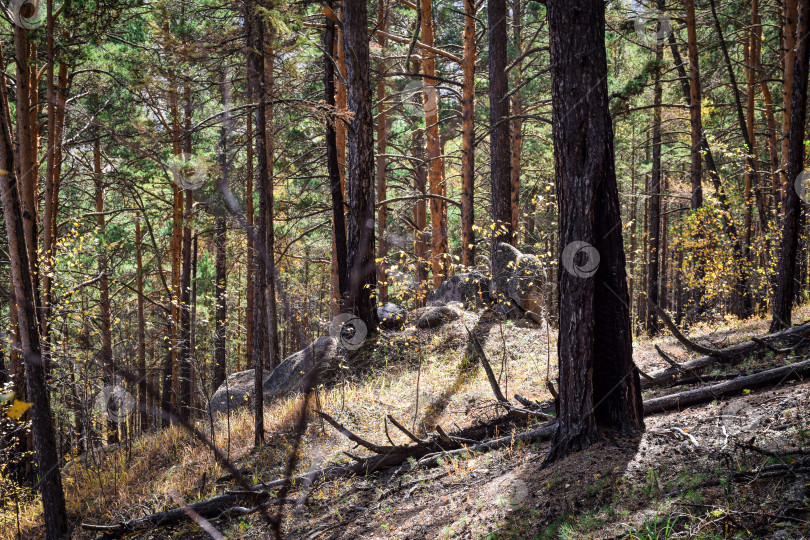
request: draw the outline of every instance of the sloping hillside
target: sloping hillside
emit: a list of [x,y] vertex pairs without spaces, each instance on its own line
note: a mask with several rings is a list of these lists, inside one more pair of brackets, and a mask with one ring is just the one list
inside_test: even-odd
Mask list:
[[[288,538],[651,538],[743,536],[797,538],[807,534],[810,419],[810,383],[791,380],[773,387],[646,418],[647,431],[640,440],[619,440],[608,434],[599,445],[543,469],[543,459],[550,443],[515,443],[495,451],[463,454],[441,460],[438,466],[385,469],[373,474],[296,486],[288,493],[283,528]],[[555,378],[555,333],[529,321],[499,323],[486,314],[464,311],[462,318],[435,330],[407,330],[382,335],[349,357],[319,390],[315,405],[361,438],[380,444],[407,444],[409,438],[385,420],[388,414],[421,438],[441,426],[447,433],[489,423],[498,435],[524,430],[537,420],[492,424],[505,413],[495,403],[489,382],[469,343],[467,327],[480,338],[504,393],[542,402],[552,399],[545,382]],[[177,427],[136,440],[129,446],[101,450],[71,461],[63,468],[69,509],[76,523],[113,524],[240,489],[205,446]],[[282,477],[295,436],[291,426],[301,400],[297,398],[273,404],[265,412],[268,445],[254,451],[252,418],[244,411],[214,423],[215,444],[253,484]],[[297,474],[349,461],[345,450],[358,457],[368,455],[321,419],[313,417],[298,448]],[[275,515],[276,504],[242,515],[248,508],[234,510],[209,523],[228,538],[268,537],[271,529],[266,515]],[[720,348],[767,332],[764,321],[725,322],[692,329],[691,336]],[[0,515],[0,538],[36,537],[40,526],[36,500],[19,507],[19,526],[15,507]],[[673,338],[637,342],[634,356],[642,372],[668,367],[653,348],[655,342],[680,362],[689,356]],[[705,370],[705,377],[750,372],[795,361],[800,349]],[[179,526],[142,532],[141,537],[205,538],[210,536],[187,519]],[[76,538],[95,538],[100,533],[76,528]],[[211,426],[201,421],[197,427],[210,436]],[[655,394],[683,390],[682,386]]]

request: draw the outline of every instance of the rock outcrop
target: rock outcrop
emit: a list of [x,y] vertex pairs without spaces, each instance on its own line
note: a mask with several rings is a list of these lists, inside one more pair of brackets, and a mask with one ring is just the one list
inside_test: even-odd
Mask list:
[[405,309],[393,303],[387,303],[381,306],[378,306],[377,311],[380,327],[386,330],[397,330],[403,327],[407,319],[407,313]]
[[416,310],[415,314],[416,322],[416,326],[421,329],[437,328],[449,321],[457,319],[461,316],[461,311],[456,307],[448,305],[441,305],[437,306],[429,306]]
[[455,275],[441,283],[437,289],[429,293],[427,299],[429,303],[436,305],[447,304],[451,302],[461,302],[465,308],[479,308],[490,303],[490,279],[482,273],[475,270],[469,272],[461,273]]
[[[265,402],[290,395],[300,391],[304,377],[318,363],[323,364],[329,362],[337,355],[337,341],[330,337],[321,337],[304,350],[295,353],[284,360],[271,372],[265,370],[263,374],[262,387]],[[227,379],[216,391],[210,400],[209,411],[212,415],[221,414],[227,414],[228,410],[232,412],[244,406],[251,406],[253,402],[254,378],[254,369],[231,374]]]

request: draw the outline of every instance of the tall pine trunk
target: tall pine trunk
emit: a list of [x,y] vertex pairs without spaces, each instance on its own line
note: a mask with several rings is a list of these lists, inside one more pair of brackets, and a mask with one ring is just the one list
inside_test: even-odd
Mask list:
[[[612,123],[608,106],[605,37],[605,4],[599,0],[549,0],[547,4],[552,64],[553,133],[559,220],[559,247],[563,257],[559,270],[559,335],[558,342],[559,374],[558,427],[547,459],[551,461],[586,447],[598,439],[600,427],[612,428],[624,436],[634,436],[644,429],[639,373],[633,363],[629,306],[618,192],[615,172]],[[589,246],[572,242],[586,242]]]
[[52,414],[49,400],[45,368],[41,354],[39,328],[36,315],[36,303],[32,276],[29,271],[30,265],[26,248],[23,213],[19,190],[20,185],[10,173],[15,170],[13,143],[10,128],[10,115],[4,82],[0,86],[4,90],[0,96],[0,200],[5,218],[13,300],[17,308],[17,336],[25,366],[27,397],[32,403],[32,423],[33,443],[39,478],[38,484],[43,506],[46,537],[57,539],[67,536],[68,526]]
[[[808,64],[810,57],[810,40],[806,38],[797,41],[793,79],[793,90],[791,100],[791,112],[788,167],[788,180],[780,257],[777,269],[777,282],[773,302],[773,318],[770,331],[776,331],[791,324],[795,282],[799,277],[797,273],[797,257],[799,237],[803,224],[801,204],[796,188],[796,179],[803,170],[806,108],[807,104]],[[810,29],[810,0],[798,0],[798,36],[805,36]]]
[[475,263],[475,240],[473,228],[474,222],[474,196],[475,162],[474,146],[475,142],[474,120],[475,112],[475,68],[476,56],[475,27],[476,13],[475,0],[464,0],[463,62],[462,67],[463,76],[462,89],[462,154],[461,173],[462,179],[461,202],[461,226],[462,264],[466,267],[472,267]]
[[[492,237],[492,246],[493,262],[498,243],[503,242],[510,243],[514,242],[514,232],[512,228],[512,197],[510,143],[510,134],[507,63],[507,15],[506,0],[488,0],[489,48],[489,75],[491,190],[492,216],[495,227]],[[493,271],[500,272],[501,268]]]
[[344,6],[344,49],[352,52],[346,56],[348,111],[353,114],[348,139],[349,158],[347,180],[349,215],[347,230],[347,265],[349,274],[349,293],[345,307],[360,318],[366,325],[369,332],[377,331],[377,315],[375,305],[376,284],[374,208],[375,198],[372,99],[369,70],[369,45],[367,7],[365,2],[346,2]]

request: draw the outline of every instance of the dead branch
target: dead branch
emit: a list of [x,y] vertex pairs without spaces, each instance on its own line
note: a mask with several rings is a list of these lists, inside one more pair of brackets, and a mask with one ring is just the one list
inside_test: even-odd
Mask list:
[[426,440],[424,440],[418,437],[405,427],[396,420],[390,413],[387,417],[390,422],[412,440],[419,444],[423,444],[429,442]]
[[645,295],[646,302],[655,311],[659,318],[663,321],[675,338],[685,346],[688,350],[722,359],[726,358],[724,351],[700,345],[684,336],[664,310],[654,303]]
[[326,413],[319,410],[314,411],[319,415],[337,430],[351,441],[372,451],[378,454],[394,454],[407,453],[412,449],[407,446],[381,446],[365,440],[352,432]]
[[190,509],[202,518],[211,519],[218,517],[224,512],[233,507],[238,506],[243,502],[250,499],[261,500],[270,497],[266,491],[253,492],[245,491],[229,492],[214,498],[181,507],[112,525],[82,524],[83,529],[102,533],[105,538],[118,538],[139,531],[170,526],[188,520],[187,511]]
[[520,442],[537,441],[549,439],[554,433],[556,429],[556,422],[553,422],[525,432],[515,434],[484,442],[471,446],[453,450],[429,454],[420,459],[416,465],[421,467],[431,465],[440,459],[453,457],[468,453],[476,453],[483,452],[512,445],[516,442]]
[[493,371],[481,344],[476,336],[465,326],[465,328],[469,337],[472,341],[474,349],[482,364],[486,373],[487,377],[496,399],[500,402],[508,402],[507,398],[503,395]]
[[739,377],[735,379],[713,385],[702,387],[644,401],[644,411],[645,415],[677,409],[696,404],[710,401],[719,397],[737,394],[743,390],[780,383],[792,378],[803,377],[810,374],[810,359],[767,370],[751,375]]
[[663,351],[659,345],[655,345],[654,347],[663,360],[668,364],[674,368],[682,372],[685,371],[682,365],[670,357],[667,353]]
[[[680,370],[674,367],[658,370],[649,374],[653,380],[641,380],[642,389],[665,385],[682,375],[684,370],[695,373],[699,370],[716,362],[719,357],[708,354],[680,364]],[[746,357],[761,349],[761,345],[752,340],[748,340],[739,344],[723,349],[723,360],[734,360]],[[759,338],[760,341],[773,342],[796,337],[804,338],[810,331],[810,324],[804,324]]]

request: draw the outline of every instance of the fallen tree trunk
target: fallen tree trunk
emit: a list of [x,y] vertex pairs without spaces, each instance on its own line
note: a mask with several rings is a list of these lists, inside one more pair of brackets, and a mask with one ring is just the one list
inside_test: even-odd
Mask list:
[[702,387],[644,401],[644,415],[677,409],[738,393],[745,389],[749,389],[776,384],[792,378],[805,376],[810,374],[810,358],[802,361],[764,371],[751,375],[738,377],[732,380],[708,386]]
[[[101,532],[108,538],[119,538],[137,531],[175,525],[188,519],[188,508],[205,519],[215,519],[226,514],[244,500],[251,497],[265,504],[273,504],[268,491],[279,488],[289,481],[294,484],[328,481],[343,477],[370,474],[378,470],[404,466],[411,468],[435,465],[438,460],[470,453],[483,452],[509,446],[517,442],[531,442],[550,439],[556,430],[556,421],[524,432],[444,451],[436,438],[423,440],[412,435],[418,444],[383,447],[362,439],[324,413],[319,413],[334,427],[352,441],[373,451],[383,451],[367,458],[353,458],[355,463],[331,466],[287,479],[283,478],[253,486],[251,491],[230,492],[205,501],[112,525],[81,524],[83,529]],[[802,361],[719,383],[644,401],[644,415],[648,415],[673,410],[735,394],[745,390],[780,383],[788,379],[810,375],[810,358]],[[717,361],[716,356],[704,356],[651,374],[653,381],[642,381],[643,388],[665,384],[685,373],[692,373]],[[724,358],[741,358],[763,347],[762,340],[749,341],[724,349]],[[773,341],[793,337],[805,337],[810,328],[809,323],[767,336],[763,340]],[[412,459],[417,461],[405,464]]]
[[229,509],[247,500],[259,501],[267,499],[270,495],[266,492],[256,492],[242,491],[240,492],[229,492],[211,499],[194,503],[183,508],[177,508],[157,513],[112,525],[81,524],[83,529],[92,531],[101,532],[105,538],[118,538],[138,531],[169,526],[188,519],[189,509],[204,519],[213,519]]
[[767,349],[771,342],[791,338],[805,338],[810,332],[810,322],[789,329],[735,345],[721,350],[723,356],[710,355],[702,356],[683,363],[678,367],[671,367],[649,373],[650,379],[642,379],[641,384],[642,389],[646,389],[667,384],[686,372],[693,372],[715,363],[720,359],[724,361],[731,361],[743,358],[759,350]]

